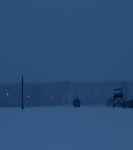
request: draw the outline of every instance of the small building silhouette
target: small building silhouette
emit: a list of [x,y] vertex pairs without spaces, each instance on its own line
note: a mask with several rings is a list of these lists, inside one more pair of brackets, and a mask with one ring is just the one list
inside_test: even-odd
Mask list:
[[76,107],[80,107],[81,105],[81,103],[79,99],[77,98],[73,100],[73,106]]
[[113,106],[114,96],[110,96],[108,100],[107,104],[108,108],[109,106]]

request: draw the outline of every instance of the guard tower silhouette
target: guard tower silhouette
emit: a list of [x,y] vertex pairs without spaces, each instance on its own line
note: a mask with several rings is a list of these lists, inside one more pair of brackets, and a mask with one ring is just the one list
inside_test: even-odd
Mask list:
[[120,88],[118,89],[114,89],[114,94],[113,107],[114,108],[118,103],[124,107],[125,110],[125,106],[123,96],[122,89]]

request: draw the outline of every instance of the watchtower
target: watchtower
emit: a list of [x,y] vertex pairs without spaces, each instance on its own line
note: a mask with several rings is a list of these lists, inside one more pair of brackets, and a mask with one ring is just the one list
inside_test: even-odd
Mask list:
[[113,107],[114,108],[118,103],[124,107],[125,110],[125,106],[123,96],[122,89],[120,88],[118,89],[114,89],[114,94]]

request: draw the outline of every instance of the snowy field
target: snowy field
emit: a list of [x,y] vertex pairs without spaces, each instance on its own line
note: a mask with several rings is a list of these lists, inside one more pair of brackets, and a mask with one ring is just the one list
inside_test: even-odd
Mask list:
[[0,108],[0,149],[3,150],[133,150],[133,109],[127,108],[126,109],[120,108],[116,108],[114,109],[106,107],[83,106],[79,108],[67,107],[51,107],[35,108],[31,109],[26,107],[23,111],[19,108]]

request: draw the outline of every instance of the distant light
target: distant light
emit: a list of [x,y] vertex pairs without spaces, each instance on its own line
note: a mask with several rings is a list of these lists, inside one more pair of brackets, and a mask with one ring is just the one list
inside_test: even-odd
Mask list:
[[6,95],[8,96],[10,94],[7,93]]
[[50,100],[53,100],[53,97],[51,97]]
[[28,97],[29,98],[30,98],[29,94]]

